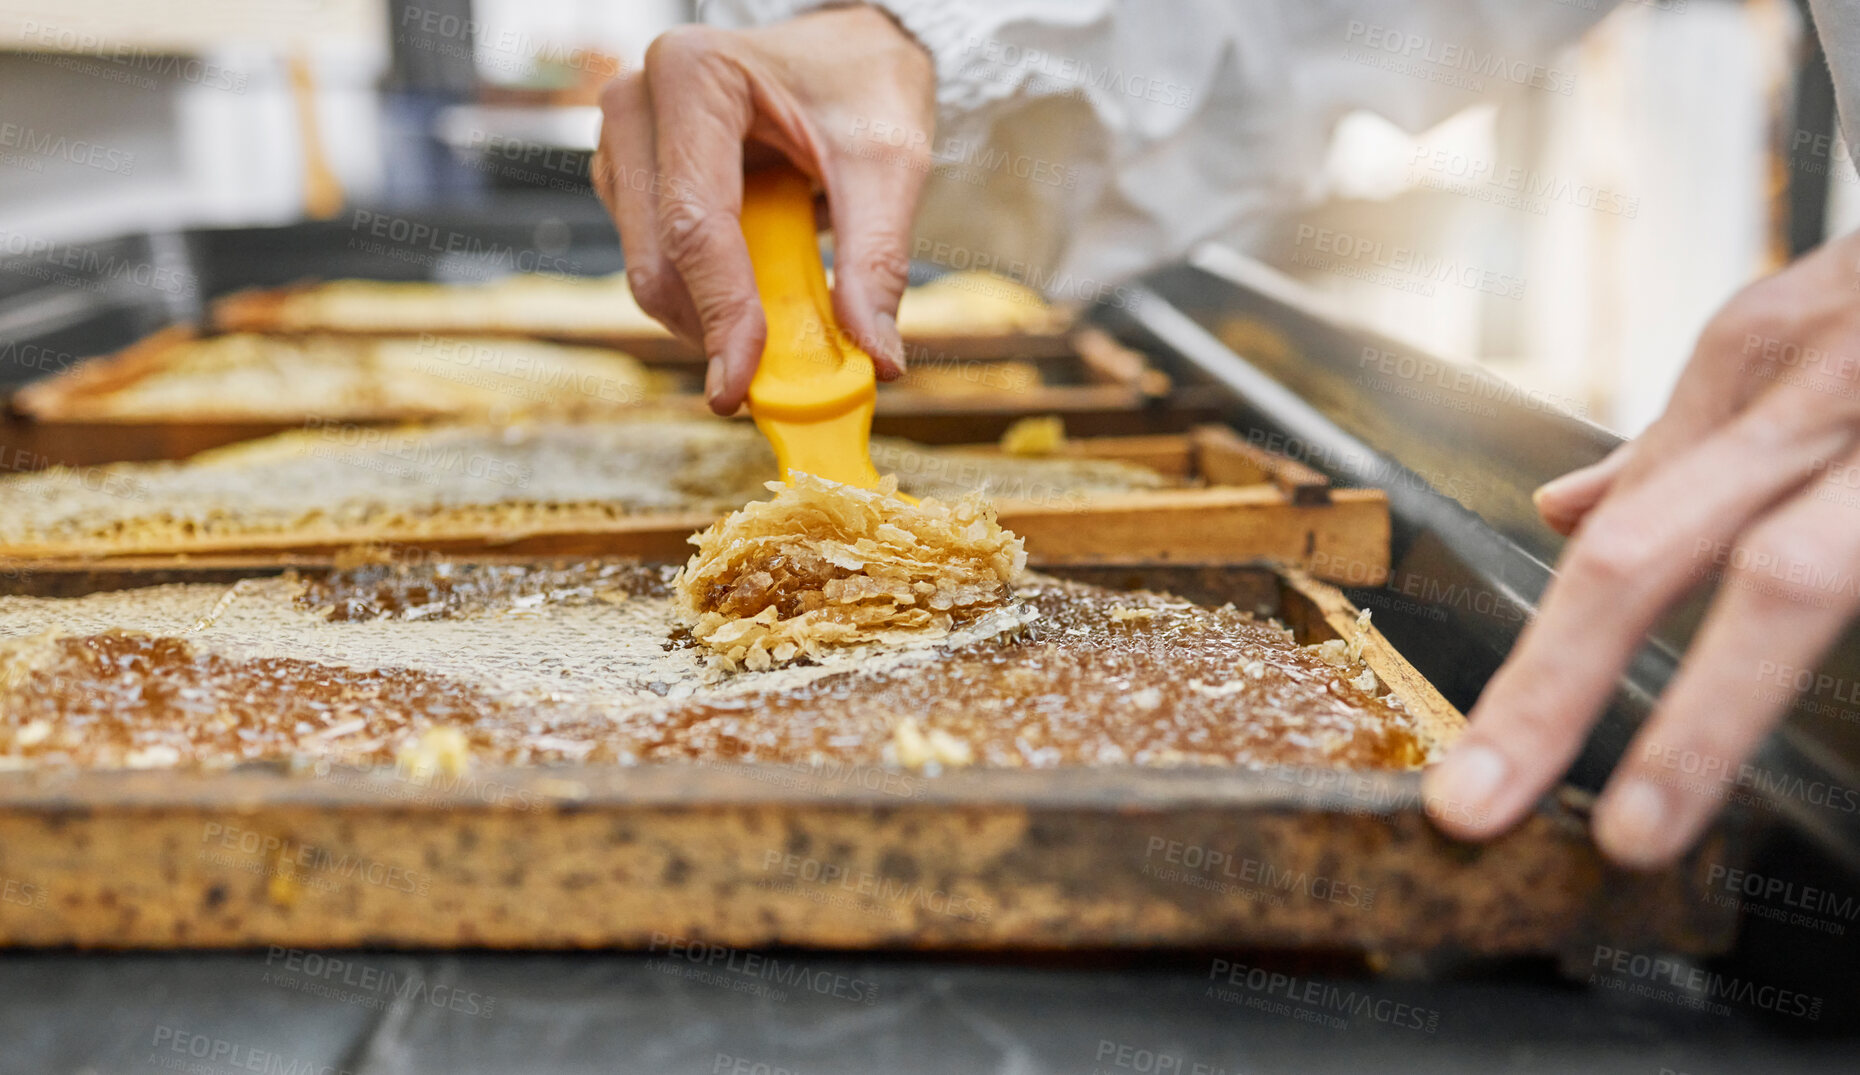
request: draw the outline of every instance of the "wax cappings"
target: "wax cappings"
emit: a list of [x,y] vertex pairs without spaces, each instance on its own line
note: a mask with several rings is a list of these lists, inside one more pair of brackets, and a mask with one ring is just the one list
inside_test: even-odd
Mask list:
[[675,581],[680,609],[693,634],[724,668],[762,670],[803,657],[818,657],[833,647],[938,637],[1008,603],[1010,585],[1026,565],[1022,540],[1001,528],[991,506],[977,497],[912,504],[896,498],[896,477],[885,477],[877,490],[864,490],[798,473],[791,484],[771,483],[774,499],[745,506],[691,539],[699,548]]

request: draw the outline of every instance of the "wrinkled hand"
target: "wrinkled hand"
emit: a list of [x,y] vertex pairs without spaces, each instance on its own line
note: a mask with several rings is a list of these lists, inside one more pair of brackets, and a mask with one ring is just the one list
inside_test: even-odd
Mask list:
[[910,226],[929,163],[929,138],[934,116],[934,71],[928,54],[887,16],[865,5],[813,13],[765,28],[735,31],[688,25],[661,35],[647,51],[644,68],[613,79],[602,92],[603,124],[594,172],[595,189],[619,226],[630,285],[643,308],[709,357],[705,392],[713,409],[727,415],[742,402],[761,355],[767,329],[740,225],[744,168],[760,154],[784,156],[823,185],[836,242],[834,308],[843,330],[871,353],[882,379],[902,374],[903,352],[894,317],[907,279]]
[[1860,233],[1837,241],[1740,293],[1707,325],[1663,415],[1649,429],[1596,465],[1565,475],[1538,490],[1538,509],[1548,524],[1573,536],[1537,616],[1475,707],[1466,739],[1426,778],[1427,795],[1458,806],[1442,826],[1465,838],[1488,838],[1510,827],[1567,768],[1624,670],[1661,614],[1695,584],[1722,575],[1722,583],[1678,673],[1618,766],[1596,808],[1595,837],[1606,854],[1623,865],[1649,869],[1680,856],[1700,834],[1753,750],[1794,700],[1795,670],[1812,669],[1860,606]]

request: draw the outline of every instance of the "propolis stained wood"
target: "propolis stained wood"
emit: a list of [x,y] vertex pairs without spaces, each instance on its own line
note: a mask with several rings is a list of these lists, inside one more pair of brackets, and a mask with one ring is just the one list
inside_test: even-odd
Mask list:
[[[1581,954],[1598,944],[1706,953],[1728,946],[1735,916],[1703,898],[1705,865],[1738,853],[1722,828],[1680,865],[1654,874],[1623,874],[1605,864],[1586,836],[1580,799],[1549,799],[1514,833],[1484,848],[1453,844],[1431,827],[1418,787],[1414,772],[1093,766],[1041,771],[970,769],[933,777],[884,767],[657,764],[496,768],[422,782],[388,771],[243,768],[213,772],[19,772],[0,774],[0,871],[45,898],[0,904],[0,941],[14,946],[645,948],[664,937],[740,946],[786,944],[831,948],[1070,949],[1171,946],[1339,949],[1385,954]],[[1097,583],[1170,589],[1273,613],[1311,643],[1356,632],[1355,611],[1338,591],[1300,576],[1247,569],[1104,567],[1083,572]],[[1371,628],[1363,653],[1404,706],[1451,732],[1461,717]],[[85,589],[84,576],[35,574],[15,587],[68,594]],[[95,584],[135,585],[135,572],[114,571]]]
[[[1259,451],[1219,426],[1177,435],[1066,440],[1049,458],[1062,473],[1070,460],[1133,464],[1178,487],[1074,495],[1062,480],[1009,484],[994,495],[1002,524],[1024,536],[1033,562],[1046,565],[1118,562],[1219,563],[1271,562],[1316,570],[1360,586],[1382,580],[1388,569],[1389,518],[1386,494],[1379,490],[1332,489],[1322,475],[1295,462]],[[451,553],[494,552],[569,556],[612,555],[681,558],[687,537],[714,519],[714,509],[616,510],[610,503],[538,499],[513,487],[498,503],[449,503],[431,511],[406,510],[357,518],[322,510],[306,515],[315,525],[111,528],[99,536],[19,537],[0,541],[0,563],[130,556],[246,556],[328,555],[356,544],[379,544]],[[923,449],[894,445],[876,456],[881,468],[941,486],[961,486],[965,467],[984,468],[1013,461],[990,446]],[[291,441],[255,442],[215,459],[213,465],[235,469],[242,459],[272,460],[285,449],[323,459],[332,448],[306,433]],[[703,424],[707,436],[739,451],[754,434]],[[426,433],[394,434],[410,443],[379,461],[398,468]],[[161,514],[160,496],[151,493],[148,503],[129,506]],[[738,482],[735,503],[755,494],[754,484]],[[373,473],[334,469],[354,480]]]

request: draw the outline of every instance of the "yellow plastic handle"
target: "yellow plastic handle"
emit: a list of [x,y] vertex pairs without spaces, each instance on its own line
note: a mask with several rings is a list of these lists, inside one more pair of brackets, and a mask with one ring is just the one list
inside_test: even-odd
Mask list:
[[879,479],[868,454],[876,381],[872,359],[848,340],[835,319],[815,233],[812,184],[804,174],[786,165],[746,175],[741,221],[767,322],[767,342],[747,396],[752,417],[774,447],[785,481],[795,470],[868,489]]

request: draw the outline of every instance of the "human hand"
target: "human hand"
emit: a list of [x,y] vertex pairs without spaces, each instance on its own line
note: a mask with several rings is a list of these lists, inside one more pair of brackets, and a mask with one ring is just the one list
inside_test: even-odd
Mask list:
[[1794,688],[1771,689],[1763,669],[1812,669],[1860,607],[1860,514],[1839,478],[1860,473],[1860,402],[1860,243],[1860,232],[1835,241],[1732,298],[1705,329],[1664,413],[1648,430],[1595,465],[1558,478],[1537,491],[1538,509],[1548,525],[1573,536],[1538,614],[1476,704],[1465,739],[1426,778],[1426,794],[1461,806],[1442,826],[1462,838],[1485,839],[1508,829],[1568,767],[1623,672],[1659,617],[1694,585],[1722,568],[1723,580],[1678,672],[1619,764],[1595,809],[1595,839],[1609,857],[1629,867],[1651,868],[1674,860],[1694,842],[1753,750],[1790,706]]
[[[767,331],[740,222],[744,167],[780,154],[822,185],[836,239],[834,309],[842,329],[871,354],[880,378],[893,379],[903,372],[903,346],[896,327],[896,309],[907,281],[910,227],[929,164],[929,135],[934,119],[934,70],[928,54],[886,15],[865,4],[816,12],[763,28],[735,31],[688,25],[663,34],[649,48],[642,71],[630,71],[610,81],[602,93],[603,125],[594,170],[594,186],[619,227],[630,286],[642,307],[708,356],[705,393],[713,410],[728,415],[743,401],[762,352]],[[903,147],[858,138],[859,131],[910,131]]]

